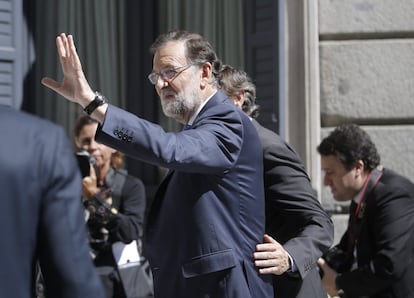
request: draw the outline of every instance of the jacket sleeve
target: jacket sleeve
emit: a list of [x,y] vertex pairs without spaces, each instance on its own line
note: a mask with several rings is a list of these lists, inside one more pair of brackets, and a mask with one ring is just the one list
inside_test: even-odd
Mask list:
[[98,141],[118,150],[129,156],[151,164],[185,172],[192,172],[212,174],[221,174],[232,167],[238,159],[243,138],[242,120],[237,112],[222,104],[209,109],[209,113],[200,114],[193,125],[193,129],[179,132],[165,132],[162,127],[111,105],[108,108],[103,125],[99,127],[96,136]]
[[263,141],[264,153],[264,174],[267,210],[267,229],[276,240],[282,243],[284,247],[293,259],[301,277],[304,278],[309,271],[315,268],[317,259],[333,244],[333,223],[319,202],[301,161],[293,149],[280,139],[276,143],[274,139],[270,142]]

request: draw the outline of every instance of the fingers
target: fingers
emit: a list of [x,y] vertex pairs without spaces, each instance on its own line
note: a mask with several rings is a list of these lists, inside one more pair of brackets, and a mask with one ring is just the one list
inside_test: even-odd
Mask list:
[[67,35],[62,33],[56,37],[56,45],[63,74],[63,80],[60,82],[54,80],[46,77],[41,80],[42,84],[69,100],[84,106],[90,102],[95,97],[94,93],[89,85],[83,72],[79,57],[76,51],[76,49],[72,35]]
[[82,70],[81,65],[79,57],[76,48],[73,37],[72,35],[66,35],[65,33],[61,33],[56,39],[56,44],[59,56],[62,64],[69,63],[71,63],[75,69],[76,70]]
[[263,240],[264,238],[264,242],[269,243],[278,243],[276,240],[267,234],[265,234]]
[[90,177],[94,180],[96,181],[97,177],[96,174],[95,169],[91,163],[90,165]]
[[[89,198],[90,198],[98,192],[99,192],[99,188],[97,187],[96,180],[96,175],[95,177],[89,176],[87,176],[83,178],[82,183],[82,192],[84,197]],[[91,173],[94,173],[94,171],[91,171]]]
[[78,62],[77,56],[78,57],[76,49],[74,42],[73,36],[72,35],[68,35],[66,38],[66,35],[64,40],[65,42],[65,46],[67,53],[68,58],[71,58],[72,60],[76,60],[73,62]]
[[[261,250],[256,250],[253,255],[254,259],[258,261],[265,260],[288,260],[288,255],[284,249],[282,248],[268,247],[268,248]],[[263,243],[262,246],[264,246]]]
[[288,254],[280,244],[270,236],[265,234],[264,239],[265,243],[257,244],[255,253],[253,254],[255,266],[259,268],[259,272],[262,274],[274,274],[278,275],[282,274],[287,271],[290,267],[290,263]]
[[281,275],[287,271],[286,267],[278,266],[275,266],[271,267],[259,268],[259,273],[262,274],[268,274]]
[[66,40],[66,48],[68,53],[68,57],[70,57],[74,67],[76,71],[80,71],[82,74],[83,77],[82,67],[80,59],[78,55],[77,50],[75,45],[74,40],[72,35],[68,35],[67,39]]
[[256,251],[253,256],[255,260],[266,260],[273,259],[277,257],[277,252],[269,250],[267,251]]
[[264,237],[264,242],[266,243],[257,244],[256,247],[256,251],[276,251],[280,249],[283,249],[282,245],[275,240],[271,237],[265,234]]
[[273,251],[277,250],[277,245],[273,243],[263,243],[261,244],[257,244],[256,247],[256,251]]
[[274,266],[268,267],[270,266],[263,266],[261,267],[257,265],[255,266],[259,267],[259,273],[262,274],[272,274],[279,275],[280,269],[279,271],[278,267]]
[[[56,38],[56,44],[59,56],[60,59],[62,64],[64,63],[67,57],[67,53],[65,45],[66,41],[66,35],[63,33]],[[62,83],[56,81],[48,77],[44,77],[43,79],[42,77],[41,83],[45,86],[62,95],[64,95],[59,91],[62,87]]]
[[253,255],[253,256],[255,260],[268,260],[277,258],[281,253],[283,249],[279,243],[275,242],[276,243],[267,243],[257,244],[256,246],[256,250]]
[[61,85],[62,84],[50,78],[46,77],[44,78],[42,78],[41,83],[45,86],[57,92]]
[[67,43],[67,38],[65,33],[61,33],[56,39],[56,44],[59,56],[61,60],[67,58],[68,58]]
[[282,274],[287,271],[290,267],[290,265],[288,257],[280,255],[272,258],[256,259],[255,262],[255,266],[259,268],[259,272],[262,274],[274,274],[278,275]]
[[71,56],[72,55],[74,56],[72,57],[77,57],[77,52],[74,42],[73,36],[71,35],[69,35],[67,39],[67,48]]
[[326,263],[324,259],[323,258],[319,258],[317,261],[317,264],[322,267],[324,267]]

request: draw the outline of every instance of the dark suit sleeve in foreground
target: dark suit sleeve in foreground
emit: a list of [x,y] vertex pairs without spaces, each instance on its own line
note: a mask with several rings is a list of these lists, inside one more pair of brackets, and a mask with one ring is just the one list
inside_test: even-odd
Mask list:
[[40,263],[46,284],[46,296],[51,297],[80,297],[104,297],[100,282],[96,273],[90,256],[83,210],[81,203],[81,180],[75,159],[71,150],[71,146],[67,140],[63,130],[48,129],[46,144],[39,162],[46,166],[38,171],[44,177],[43,194],[43,199],[40,211],[39,234],[39,240],[38,247]]

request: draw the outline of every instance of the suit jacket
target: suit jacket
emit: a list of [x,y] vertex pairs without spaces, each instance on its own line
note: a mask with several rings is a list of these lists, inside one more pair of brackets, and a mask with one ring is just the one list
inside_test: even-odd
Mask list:
[[318,258],[331,247],[333,239],[333,223],[321,206],[300,158],[296,152],[277,134],[263,127],[256,120],[252,121],[258,133],[263,147],[264,180],[266,205],[266,231],[285,247],[292,258],[297,268],[297,273],[288,273],[278,276],[273,276],[275,291],[275,297],[290,298],[296,297],[311,298],[317,297],[326,298],[327,294],[323,288],[316,264]]
[[354,224],[359,225],[359,231],[356,243],[357,269],[350,269],[355,260],[353,250],[349,245],[349,235],[352,224],[348,228],[340,242],[332,251],[341,257],[342,263],[337,262],[333,266],[342,273],[336,280],[338,288],[344,291],[344,297],[361,297],[384,298],[388,297],[409,298],[414,297],[414,184],[405,178],[388,169],[384,169],[378,184],[370,193],[367,199],[362,216],[358,216]]
[[23,298],[34,297],[34,275],[36,260],[38,259],[43,272],[46,286],[46,296],[51,297],[103,297],[102,285],[96,273],[90,256],[81,197],[81,182],[80,173],[69,142],[62,128],[30,115],[18,111],[12,108],[0,105],[0,134],[2,139],[0,147],[0,191],[2,213],[0,217],[1,248],[0,261],[2,268],[0,275],[0,297],[8,297]]
[[195,119],[191,129],[176,133],[165,132],[161,127],[122,111],[112,106],[108,108],[105,121],[97,135],[97,139],[129,155],[170,170],[156,194],[149,212],[145,237],[145,254],[148,258],[153,272],[155,297],[272,297],[273,291],[269,275],[259,275],[253,264],[252,257],[256,244],[262,241],[265,220],[262,169],[262,151],[257,134],[249,119],[227,99],[219,90],[206,104]]

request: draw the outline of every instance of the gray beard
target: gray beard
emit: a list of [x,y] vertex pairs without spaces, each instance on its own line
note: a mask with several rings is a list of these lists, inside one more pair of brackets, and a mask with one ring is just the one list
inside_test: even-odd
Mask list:
[[185,99],[185,95],[178,96],[175,100],[162,105],[163,111],[166,116],[175,119],[180,122],[184,122],[184,121],[189,119],[190,115],[195,112],[202,102],[200,95],[198,94],[198,90],[192,89],[194,90],[190,90],[190,94]]

